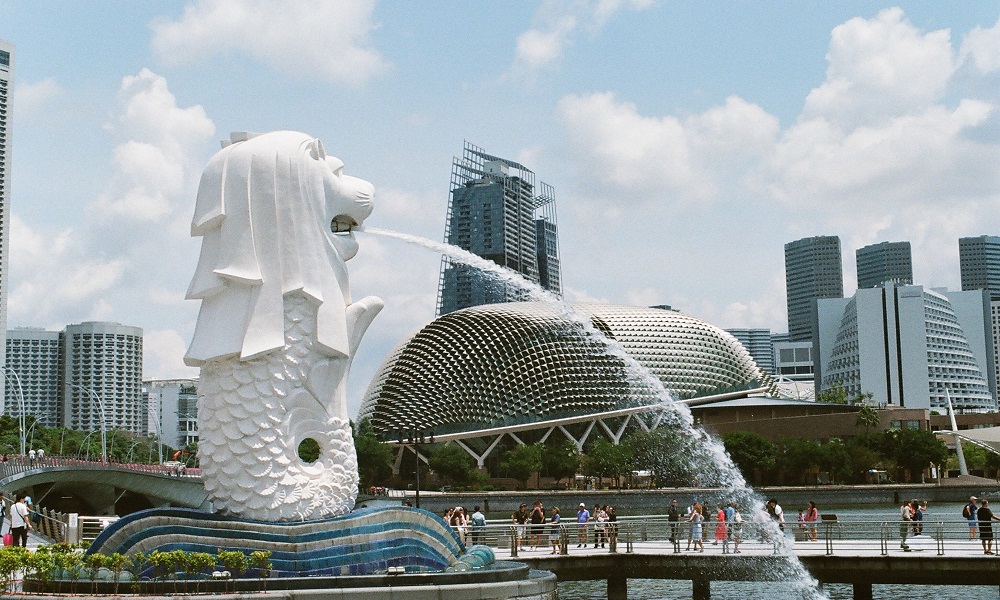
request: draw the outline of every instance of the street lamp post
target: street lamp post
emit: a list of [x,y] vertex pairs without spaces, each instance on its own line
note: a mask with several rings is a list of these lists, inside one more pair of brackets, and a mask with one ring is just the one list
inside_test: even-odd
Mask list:
[[16,371],[8,367],[4,367],[4,375],[5,379],[10,380],[10,375],[13,375],[18,391],[17,396],[19,404],[19,421],[20,443],[20,453],[23,457],[26,452],[26,437],[25,424],[26,410],[24,401],[23,390],[20,378]]
[[434,444],[434,435],[433,430],[424,431],[406,430],[398,430],[398,443],[413,446],[416,459],[416,472],[415,507],[420,509],[420,457],[419,450],[421,446],[426,445]]
[[154,423],[156,428],[157,443],[158,449],[158,464],[163,465],[162,438],[162,434],[161,427],[159,409],[154,413],[155,417]]
[[101,432],[102,454],[102,462],[107,463],[108,458],[107,454],[106,435],[106,424],[107,418],[105,408],[103,401],[97,393],[90,389],[73,383],[69,383],[70,386],[85,392],[93,399],[96,401],[101,413]]

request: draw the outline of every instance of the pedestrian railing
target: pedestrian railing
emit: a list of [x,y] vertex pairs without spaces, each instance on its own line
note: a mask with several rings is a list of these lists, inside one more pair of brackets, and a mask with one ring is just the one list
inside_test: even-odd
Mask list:
[[[703,551],[707,553],[741,553],[746,549],[755,553],[842,554],[887,555],[891,553],[917,553],[921,555],[971,555],[985,552],[978,531],[971,533],[966,522],[945,522],[925,520],[915,527],[913,522],[857,520],[839,520],[811,524],[787,523],[781,532],[770,522],[748,521],[740,523],[703,522],[701,526]],[[558,525],[557,553],[564,555],[586,548],[587,552],[628,553],[638,552],[680,553],[701,550],[692,535],[696,529],[686,522],[671,523],[661,516],[625,518],[602,527],[592,522],[585,525],[565,521]],[[525,550],[552,550],[553,524],[519,526],[499,521],[492,521],[480,529],[470,527],[457,532],[466,544],[485,544],[515,557]]]

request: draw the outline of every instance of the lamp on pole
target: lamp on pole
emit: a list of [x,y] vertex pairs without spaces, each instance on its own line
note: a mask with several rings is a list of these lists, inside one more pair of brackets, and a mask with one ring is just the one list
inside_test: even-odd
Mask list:
[[397,431],[399,444],[413,447],[416,458],[416,472],[415,507],[420,509],[420,457],[419,450],[421,446],[426,445],[434,444],[434,435],[433,430],[422,430],[418,431],[414,430],[403,430],[401,429]]
[[26,452],[26,439],[25,422],[26,412],[23,394],[23,390],[20,378],[16,371],[8,367],[4,367],[4,377],[9,381],[12,374],[18,390],[17,397],[19,404],[19,421],[20,443],[20,453],[23,457]]
[[102,454],[102,462],[106,463],[108,458],[107,454],[106,435],[106,420],[107,422],[105,407],[103,401],[97,393],[90,389],[73,383],[68,383],[69,386],[78,389],[87,393],[91,398],[95,400],[101,413],[101,432]]
[[159,411],[158,409],[155,413],[155,418],[154,422],[156,430],[157,441],[158,449],[158,464],[163,465],[162,436]]

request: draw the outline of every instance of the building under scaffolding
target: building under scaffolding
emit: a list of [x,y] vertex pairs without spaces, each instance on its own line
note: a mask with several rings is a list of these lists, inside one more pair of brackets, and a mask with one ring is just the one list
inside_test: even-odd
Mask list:
[[[444,241],[520,273],[527,279],[556,294],[561,294],[561,284],[555,199],[552,187],[544,182],[536,184],[534,173],[519,163],[485,153],[482,149],[466,142],[462,158],[454,158]],[[442,261],[437,310],[438,316],[473,306],[528,299],[522,289],[502,283],[476,270],[444,257]]]

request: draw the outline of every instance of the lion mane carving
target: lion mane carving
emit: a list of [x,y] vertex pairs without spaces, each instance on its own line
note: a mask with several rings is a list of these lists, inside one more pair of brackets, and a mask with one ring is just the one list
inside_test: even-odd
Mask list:
[[[384,304],[375,296],[351,303],[346,262],[359,251],[351,230],[372,213],[374,190],[369,182],[343,174],[343,162],[327,154],[319,140],[298,132],[281,131],[258,135],[237,134],[208,162],[200,183],[191,234],[202,237],[201,255],[186,297],[202,301],[196,327],[184,362],[201,368],[198,405],[199,451],[206,489],[217,511],[256,520],[303,520],[337,516],[352,510],[357,493],[357,462],[347,413],[346,379],[361,337]],[[319,457],[311,463],[299,457],[299,447],[308,439],[319,445]]]

